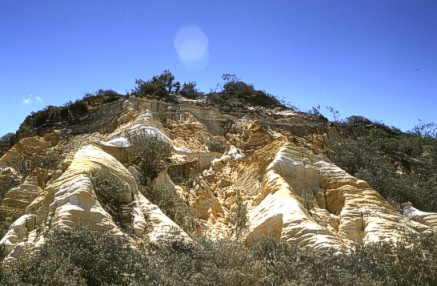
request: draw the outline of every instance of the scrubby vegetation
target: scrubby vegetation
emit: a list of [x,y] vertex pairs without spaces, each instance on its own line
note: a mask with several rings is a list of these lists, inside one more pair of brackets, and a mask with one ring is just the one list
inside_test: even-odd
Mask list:
[[374,122],[362,117],[353,116],[336,125],[344,139],[328,141],[329,157],[336,164],[351,174],[368,182],[382,195],[398,205],[408,201],[412,202],[415,207],[425,211],[437,211],[437,165],[437,139],[431,135],[433,131],[429,129],[429,125],[419,125],[412,133],[404,133],[399,130]]
[[146,186],[140,186],[140,192],[153,203],[157,205],[163,212],[166,215],[177,224],[184,230],[189,233],[193,232],[195,229],[195,220],[194,215],[191,209],[179,196],[175,191],[164,187],[163,188],[159,188],[150,184]]
[[171,219],[188,232],[194,231],[194,217],[190,208],[178,195],[175,191],[167,188],[159,188],[153,184],[153,180],[157,177],[159,172],[163,170],[166,166],[165,159],[171,155],[171,147],[166,143],[159,140],[155,137],[143,132],[129,134],[128,139],[131,145],[132,155],[130,159],[131,163],[136,165],[142,177],[139,188],[141,193],[153,203],[159,206],[162,211]]
[[86,227],[80,226],[72,230],[63,231],[59,230],[52,231],[48,236],[47,243],[39,250],[3,267],[1,285],[8,285],[230,285],[394,285],[435,285],[437,281],[437,238],[434,234],[420,237],[410,236],[404,241],[396,245],[390,245],[386,243],[358,246],[349,254],[335,254],[331,252],[304,250],[292,245],[266,237],[258,239],[250,248],[234,241],[198,239],[189,245],[178,241],[159,244],[150,244],[141,249],[134,249],[129,246],[125,238],[104,233],[91,231]]
[[[2,202],[7,192],[11,189],[15,187],[19,186],[20,182],[21,182],[19,177],[13,175],[10,171],[6,170],[4,171],[0,169],[0,203]],[[2,211],[0,211],[0,238],[2,238],[6,233],[8,229],[12,222],[16,219],[18,215],[8,215]]]
[[109,103],[117,100],[122,97],[122,95],[112,90],[106,90],[100,89],[94,93],[86,93],[83,98],[82,101],[91,106],[95,106],[97,105]]
[[0,137],[0,156],[7,150],[11,147],[13,142],[12,139],[14,135],[14,133],[8,133]]
[[3,267],[1,285],[103,285],[154,285],[150,282],[157,281],[150,269],[149,262],[146,257],[130,247],[127,240],[122,237],[118,237],[108,233],[94,232],[84,226],[79,226],[72,230],[54,230],[49,234],[45,244],[35,252],[24,255],[17,261]]
[[56,126],[68,125],[81,123],[89,114],[91,107],[115,101],[123,96],[111,90],[104,90],[100,89],[94,93],[86,93],[83,99],[79,100],[66,102],[62,107],[50,105],[37,112],[33,112],[28,116],[25,119],[19,128],[18,133],[23,137],[35,135],[40,133],[46,129]]
[[249,220],[247,208],[247,206],[243,201],[239,192],[237,192],[235,198],[235,205],[233,209],[231,210],[229,220],[230,222],[234,227],[233,231],[237,237],[240,237],[244,230],[247,228]]
[[[195,81],[184,82],[182,85],[169,70],[165,70],[159,75],[154,76],[149,80],[136,79],[134,89],[126,95],[142,98],[143,97],[173,102],[179,102],[180,96],[190,99],[200,99],[198,104],[206,106],[214,106],[226,111],[243,111],[248,110],[248,107],[264,107],[268,108],[285,107],[276,97],[261,90],[257,90],[253,85],[244,82],[234,74],[224,74],[222,78],[224,82],[222,86],[221,90],[212,91],[206,94],[198,89]],[[61,106],[56,106],[50,105],[37,112],[32,112],[23,122],[20,126],[18,132],[19,135],[17,139],[42,133],[43,131],[56,126],[78,124],[84,121],[90,113],[91,109],[97,106],[113,102],[118,100],[124,96],[111,89],[108,90],[100,89],[93,93],[87,92],[82,99],[74,101],[70,101]],[[4,138],[0,138],[0,155],[2,150],[9,147]]]
[[181,95],[187,98],[192,99],[196,99],[201,97],[202,95],[203,97],[203,93],[199,91],[196,87],[197,83],[194,81],[192,82],[184,83],[179,93]]
[[180,82],[175,80],[175,76],[167,69],[161,75],[153,76],[151,80],[146,81],[139,79],[136,80],[136,87],[131,93],[138,97],[145,97],[171,101],[177,101],[176,95],[180,95],[190,99],[200,99],[204,98],[208,105],[216,106],[225,110],[247,110],[247,106],[256,106],[273,108],[278,107],[285,107],[278,99],[264,91],[255,89],[253,85],[244,82],[234,74],[224,74],[222,77],[224,83],[220,91],[215,90],[205,94],[196,88],[196,81],[185,83],[181,86]]
[[218,92],[216,91],[208,93],[206,101],[210,104],[217,106],[225,110],[246,110],[248,106],[256,106],[272,108],[279,107],[284,107],[278,99],[272,95],[269,94],[264,91],[255,89],[253,85],[244,82],[234,74],[224,74],[222,77],[224,84],[222,90]]
[[212,152],[224,153],[226,149],[226,146],[216,141],[213,141],[211,140],[206,142],[206,145],[209,151]]
[[128,134],[128,139],[131,145],[132,154],[130,160],[131,164],[137,165],[138,169],[142,176],[142,184],[146,185],[157,177],[158,173],[165,168],[165,159],[171,155],[171,147],[166,143],[161,141],[156,137],[151,135],[144,131]]
[[36,128],[44,126],[51,126],[57,123],[66,122],[70,123],[79,121],[81,117],[88,113],[88,105],[84,102],[79,100],[74,102],[68,102],[62,107],[48,106],[41,111],[34,113],[32,113],[28,116],[26,118],[22,125],[30,126]]
[[183,186],[190,188],[192,187],[199,170],[199,166],[197,161],[194,161],[179,165],[178,164],[169,166],[167,170],[168,174],[173,182],[178,185]]
[[22,175],[26,177],[28,175],[33,171],[36,166],[32,160],[33,156],[32,152],[25,151],[18,158],[18,156],[13,159],[10,164],[16,170]]
[[104,209],[110,214],[116,224],[126,232],[131,232],[131,226],[133,221],[132,210],[132,206],[129,204],[123,201],[122,197],[125,186],[119,181],[112,179],[107,179],[99,173],[92,176],[91,177],[92,184],[95,192]]
[[49,150],[41,160],[41,167],[47,169],[56,169],[58,164],[62,161],[62,155],[57,152],[54,150]]
[[180,87],[180,82],[176,81],[174,76],[169,70],[165,70],[162,74],[157,76],[153,76],[150,80],[146,81],[139,79],[135,81],[137,85],[135,89],[133,90],[133,94],[139,97],[146,97],[160,99],[168,100],[172,100],[173,98],[172,96],[179,93]]

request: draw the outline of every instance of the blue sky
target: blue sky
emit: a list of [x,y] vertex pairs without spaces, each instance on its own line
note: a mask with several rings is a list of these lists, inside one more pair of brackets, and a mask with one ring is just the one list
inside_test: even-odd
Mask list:
[[361,115],[406,130],[410,129],[421,119],[427,122],[437,122],[437,0],[301,1],[259,1],[204,0],[194,1],[173,0],[155,1],[97,1],[24,1],[0,0],[0,134],[16,130],[27,114],[50,105],[61,105],[68,101],[82,98],[85,92],[93,92],[99,89],[114,89],[122,94],[134,88],[136,78],[148,79],[168,68],[179,81],[196,81],[201,90],[208,91],[219,83],[223,73],[235,73],[244,81],[288,101],[293,105],[305,110],[315,106],[331,106],[340,111],[341,118],[353,115]]

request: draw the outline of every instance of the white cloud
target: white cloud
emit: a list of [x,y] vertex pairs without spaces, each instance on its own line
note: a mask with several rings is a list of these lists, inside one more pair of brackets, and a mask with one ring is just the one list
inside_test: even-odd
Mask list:
[[31,104],[36,101],[41,102],[42,100],[42,98],[38,96],[34,98],[32,94],[31,93],[28,97],[22,100],[22,103],[26,105]]

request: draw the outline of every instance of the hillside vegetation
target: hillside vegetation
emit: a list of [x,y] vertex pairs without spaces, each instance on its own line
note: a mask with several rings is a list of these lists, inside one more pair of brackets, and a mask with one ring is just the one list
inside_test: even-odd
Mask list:
[[382,195],[400,208],[402,203],[411,202],[418,208],[425,211],[437,211],[437,141],[435,135],[435,128],[433,124],[422,124],[417,126],[414,132],[404,133],[394,128],[388,127],[381,123],[374,122],[362,117],[354,116],[335,124],[342,136],[341,140],[328,140],[329,157],[338,165],[351,174],[366,181]]
[[392,245],[384,243],[358,247],[349,254],[338,254],[303,250],[284,242],[280,242],[267,237],[261,238],[252,246],[248,248],[235,241],[196,239],[194,244],[186,244],[178,241],[157,245],[148,245],[143,249],[132,249],[123,238],[114,237],[106,233],[94,232],[82,226],[68,231],[55,231],[51,233],[46,244],[37,253],[23,258],[4,267],[0,273],[1,285],[194,285],[376,285],[411,285],[412,281],[415,285],[435,285],[437,278],[437,263],[436,236],[410,237],[404,242],[397,245]]
[[197,90],[196,82],[180,83],[169,70],[148,80],[137,79],[135,88],[124,95],[111,90],[99,90],[60,107],[49,106],[26,117],[17,132],[0,137],[0,257],[3,262],[0,268],[0,285],[412,285],[437,285],[437,129],[434,123],[422,123],[408,133],[359,116],[330,122],[315,109],[309,112],[300,112],[232,74],[223,74],[221,87],[207,93]]

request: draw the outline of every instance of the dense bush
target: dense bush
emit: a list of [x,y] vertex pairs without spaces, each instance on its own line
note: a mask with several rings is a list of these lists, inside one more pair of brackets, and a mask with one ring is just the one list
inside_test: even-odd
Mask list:
[[45,244],[38,250],[32,253],[27,253],[17,261],[3,267],[3,278],[0,285],[119,285],[154,285],[150,283],[155,280],[151,271],[146,257],[130,247],[126,239],[105,233],[92,231],[83,225],[70,230],[54,230],[48,236]]
[[212,152],[224,153],[226,149],[226,146],[216,141],[207,141],[206,143],[206,147],[207,145],[209,151]]
[[435,171],[437,167],[437,139],[424,138],[415,134],[403,133],[396,129],[388,127],[380,123],[376,123],[361,117],[351,117],[344,122],[336,124],[340,131],[344,135],[344,139],[328,141],[329,157],[336,164],[351,174],[366,181],[386,198],[398,204],[411,201],[414,206],[426,211],[437,211],[437,177]]
[[178,185],[182,185],[191,188],[193,185],[194,181],[197,176],[199,169],[199,162],[197,161],[192,161],[182,164],[178,164],[169,166],[167,169],[168,174],[173,182]]
[[[0,172],[2,176],[0,176],[0,202],[1,204],[7,192],[12,188],[19,186],[21,182],[20,177],[14,175],[8,171],[2,171],[0,167]],[[5,213],[3,209],[0,212],[0,239],[5,235],[9,227],[18,217],[18,215],[13,215]],[[0,250],[1,253],[1,247]]]
[[123,96],[112,90],[104,90],[100,89],[93,94],[87,93],[82,100],[70,101],[66,102],[63,106],[59,107],[50,105],[37,112],[33,112],[28,116],[25,119],[19,128],[19,133],[21,137],[36,135],[46,128],[66,124],[76,124],[82,122],[84,118],[89,114],[89,106],[95,106],[115,101]]
[[231,224],[232,224],[234,228],[233,230],[236,236],[240,237],[243,231],[247,228],[249,220],[247,208],[247,206],[243,201],[239,192],[237,192],[235,198],[235,206],[231,211],[229,215],[229,220]]
[[26,177],[28,175],[33,171],[36,166],[35,165],[33,160],[33,153],[29,151],[24,150],[24,151],[21,155],[21,156],[14,157],[10,162],[10,166],[14,168],[17,172]]
[[58,164],[61,162],[62,155],[61,155],[57,152],[54,150],[48,150],[45,155],[41,160],[41,167],[47,169],[56,169]]
[[382,243],[356,247],[348,254],[308,250],[266,237],[257,239],[252,246],[248,247],[231,240],[221,240],[195,239],[194,243],[189,244],[178,241],[148,245],[140,252],[129,247],[125,239],[104,233],[93,232],[86,228],[81,227],[68,231],[54,231],[50,233],[46,243],[41,250],[3,267],[2,285],[230,285],[409,285],[437,285],[437,261],[436,234],[418,236],[408,236],[406,240],[395,244]]
[[[224,110],[247,110],[247,106],[259,106],[271,108],[284,106],[277,98],[269,94],[264,91],[255,89],[253,85],[243,82],[233,74],[224,74],[222,77],[224,83],[221,91],[212,91],[206,95],[206,104],[217,106]],[[165,70],[162,74],[153,77],[147,81],[137,79],[135,88],[132,92],[133,95],[140,97],[145,97],[175,101],[175,95],[180,95],[190,99],[196,99],[205,94],[196,89],[196,81],[185,83],[181,86],[180,82],[175,80],[174,76],[169,70]]]
[[73,103],[69,104],[67,107],[68,113],[69,111],[70,116],[77,116],[77,117],[86,115],[88,112],[88,106],[85,102],[78,100]]
[[14,133],[8,133],[0,137],[0,156],[7,150],[12,146],[13,142]]
[[82,101],[87,103],[89,105],[94,106],[98,105],[112,102],[117,100],[122,97],[122,95],[110,89],[108,90],[99,89],[99,90],[94,93],[86,93],[83,98]]
[[242,81],[233,74],[224,74],[222,77],[225,82],[221,95],[225,100],[231,99],[235,99],[244,103],[255,106],[272,107],[276,107],[281,106],[280,101],[273,96],[265,92],[260,90],[256,90],[252,84],[248,84]]
[[148,199],[153,203],[157,205],[163,212],[166,215],[183,229],[188,232],[193,232],[195,227],[195,219],[191,209],[179,196],[175,191],[167,188],[159,188],[150,184],[146,186],[140,186],[140,192]]
[[99,173],[92,176],[91,179],[93,186],[95,192],[102,206],[111,216],[116,224],[126,232],[130,232],[133,219],[132,214],[132,206],[128,204],[122,202],[121,197],[123,193],[123,184],[119,181],[112,179],[106,179]]
[[225,110],[231,107],[227,99],[225,97],[224,98],[220,92],[210,92],[206,94],[206,103],[209,105],[215,106],[219,106],[222,110]]
[[211,92],[206,95],[206,101],[208,104],[217,106],[224,110],[246,110],[248,106],[258,106],[270,108],[281,107],[285,106],[275,97],[261,90],[255,89],[253,85],[245,83],[233,74],[225,74],[221,77],[225,82],[221,91],[217,92],[218,91]]
[[140,188],[141,193],[153,203],[159,206],[162,211],[171,219],[188,232],[194,231],[194,217],[189,206],[181,199],[175,191],[165,188],[158,188],[151,183],[166,166],[164,160],[171,155],[171,149],[170,145],[159,140],[155,137],[142,132],[128,134],[128,139],[131,145],[131,162],[137,164],[139,170],[142,177]]
[[19,130],[22,134],[28,127],[35,128],[50,127],[57,124],[66,123],[75,123],[80,122],[80,118],[88,114],[88,105],[82,101],[78,100],[74,102],[67,102],[63,107],[49,106],[40,111],[36,112],[32,112],[24,121],[20,126]]
[[33,127],[40,127],[47,124],[58,121],[60,118],[60,113],[61,109],[59,107],[53,106],[48,106],[42,110],[35,113],[31,113],[31,115],[26,118],[25,123],[29,117],[30,124]]
[[[6,234],[9,229],[9,228],[13,222],[14,223],[19,217],[19,215],[17,214],[12,215],[10,214],[4,213],[3,211],[1,212],[0,213],[0,240]],[[1,252],[1,246],[0,248],[0,254]],[[1,261],[1,257],[0,255],[0,259]]]
[[169,70],[165,70],[162,74],[157,76],[153,76],[151,80],[146,81],[139,79],[136,80],[136,87],[133,91],[133,94],[140,97],[147,97],[161,99],[171,99],[170,95],[173,95],[179,93],[180,87],[180,82],[176,81],[174,76]]
[[187,98],[192,99],[196,99],[203,95],[201,92],[196,89],[196,82],[189,82],[183,84],[181,90],[180,88],[179,94]]
[[19,186],[20,182],[20,181],[19,177],[16,177],[11,175],[7,175],[5,176],[1,176],[0,179],[0,203],[4,196],[11,188],[13,188]]
[[[268,238],[261,238],[252,247],[246,248],[236,242],[219,240],[214,242],[204,239],[198,240],[196,244],[190,246],[178,244],[172,244],[158,247],[154,249],[152,258],[162,262],[162,267],[156,274],[164,285],[301,285],[411,285],[412,280],[418,285],[433,285],[437,282],[436,261],[437,250],[434,245],[437,241],[435,235],[421,238],[412,238],[407,242],[396,245],[390,245],[386,243],[366,246],[359,246],[349,254],[335,254],[331,252],[304,250],[295,246]],[[412,246],[408,246],[412,242],[416,243]]]
[[130,143],[131,147],[131,154],[130,159],[131,163],[137,164],[140,172],[143,177],[142,185],[147,185],[147,183],[156,178],[159,172],[165,167],[163,164],[165,159],[171,155],[171,148],[169,144],[159,140],[155,137],[148,134],[144,132],[137,132],[128,134],[128,139]]

